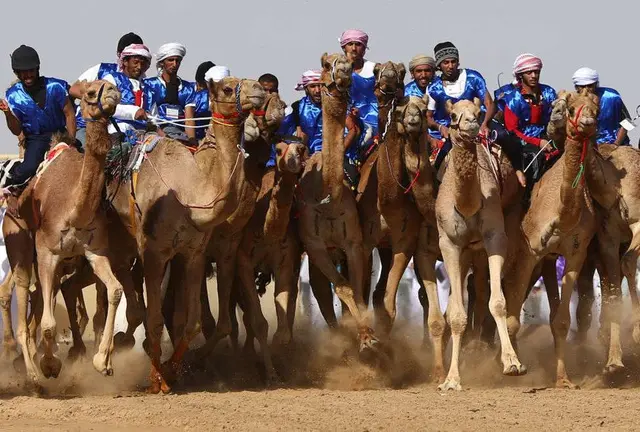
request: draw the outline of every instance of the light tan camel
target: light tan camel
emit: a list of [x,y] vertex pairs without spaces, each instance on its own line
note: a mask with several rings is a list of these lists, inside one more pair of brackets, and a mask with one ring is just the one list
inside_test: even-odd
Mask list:
[[[473,260],[475,269],[481,266],[488,255],[488,261],[491,293],[489,303],[489,309],[496,322],[502,348],[503,374],[518,375],[526,373],[526,369],[520,363],[508,337],[507,329],[505,300],[501,287],[501,277],[507,250],[507,237],[504,230],[503,206],[500,186],[501,182],[516,181],[513,169],[510,177],[504,178],[492,164],[483,144],[477,140],[479,130],[480,101],[460,101],[455,104],[446,103],[451,116],[450,136],[453,147],[450,154],[451,159],[443,178],[436,201],[436,214],[439,232],[439,245],[451,284],[451,294],[447,311],[448,319],[452,334],[453,350],[449,374],[439,389],[461,389],[458,365],[462,335],[468,322],[463,303],[463,290],[466,286],[466,277]],[[474,255],[481,257],[474,260]]]
[[[122,293],[122,286],[113,273],[109,260],[109,243],[107,233],[107,218],[100,206],[104,184],[104,167],[106,155],[111,143],[107,132],[108,118],[113,114],[121,96],[116,87],[104,81],[96,81],[88,86],[81,103],[83,115],[88,118],[86,150],[84,156],[71,148],[61,152],[38,177],[31,181],[19,200],[20,216],[27,221],[28,227],[35,239],[38,278],[42,286],[43,302],[43,314],[41,324],[45,353],[39,364],[45,377],[58,377],[62,362],[54,355],[56,324],[53,311],[55,305],[54,293],[60,281],[65,259],[82,256],[86,258],[96,274],[106,285],[109,293],[109,307],[107,321],[98,352],[94,355],[93,364],[98,371],[106,375],[112,375],[111,355],[113,348],[113,330],[116,309]],[[29,288],[31,263],[26,263],[26,267],[18,270],[9,256],[14,273],[25,272],[29,277],[18,277],[18,303],[23,303]],[[32,359],[35,352],[30,352],[31,346],[23,335],[21,342],[29,379],[37,380],[36,370]],[[20,305],[19,334],[26,328],[26,315],[24,305]],[[69,188],[69,179],[76,179],[74,188]]]
[[13,287],[14,287],[13,273],[10,270],[5,276],[5,280],[0,285],[0,306],[2,314],[3,332],[3,345],[0,359],[6,361],[10,360],[13,354],[17,353],[17,343],[14,335],[12,321],[11,307]]
[[[301,200],[296,204],[300,214],[299,225],[299,235],[307,251],[311,265],[318,269],[334,286],[336,294],[347,306],[357,325],[361,350],[373,345],[376,340],[364,314],[366,308],[363,297],[363,257],[362,234],[355,200],[344,180],[343,164],[344,152],[344,134],[349,97],[348,92],[352,77],[352,66],[345,56],[337,54],[329,55],[324,54],[321,60],[323,70],[321,75],[323,136],[322,151],[313,155],[307,163],[300,182],[300,192]],[[343,260],[346,254],[349,277],[349,282],[337,271],[334,261]]]
[[[249,112],[264,105],[265,92],[258,82],[229,77],[217,82],[209,82],[210,105],[214,118],[210,126],[210,133],[204,140],[194,155],[180,142],[169,139],[160,139],[153,150],[147,154],[134,180],[128,180],[118,187],[110,185],[107,193],[116,195],[112,203],[121,219],[136,239],[138,252],[142,261],[147,298],[146,325],[149,355],[151,359],[150,392],[171,391],[163,375],[160,362],[161,351],[160,340],[164,324],[162,305],[161,284],[170,261],[172,278],[181,274],[181,289],[175,296],[183,307],[177,306],[173,322],[174,336],[177,340],[174,352],[164,373],[174,374],[178,370],[190,342],[200,331],[200,294],[206,256],[205,250],[214,227],[224,222],[235,210],[242,197],[245,179],[244,160],[245,149],[241,146],[243,123]],[[224,311],[228,310],[229,292],[219,292],[221,318],[217,330],[230,329],[228,316],[224,319]]]
[[[525,215],[519,228],[509,233],[511,240],[515,246],[510,255],[504,281],[507,300],[509,336],[514,340],[520,326],[520,311],[529,288],[539,271],[539,265],[545,257],[564,256],[566,261],[560,301],[551,299],[551,325],[557,360],[557,386],[575,388],[567,374],[564,360],[566,339],[570,323],[569,302],[573,288],[586,256],[589,243],[595,234],[596,220],[591,198],[584,183],[583,173],[585,160],[597,129],[598,107],[590,97],[572,93],[560,92],[556,104],[567,104],[566,136],[564,154],[543,176],[533,189],[530,207]],[[557,293],[549,292],[549,296],[557,296]]]

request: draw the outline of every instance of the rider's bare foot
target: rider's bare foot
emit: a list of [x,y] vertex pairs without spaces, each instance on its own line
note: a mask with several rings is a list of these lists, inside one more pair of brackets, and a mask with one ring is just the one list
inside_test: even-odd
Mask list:
[[522,171],[518,170],[517,169],[516,174],[517,178],[521,186],[524,188],[526,187],[526,177],[524,173]]

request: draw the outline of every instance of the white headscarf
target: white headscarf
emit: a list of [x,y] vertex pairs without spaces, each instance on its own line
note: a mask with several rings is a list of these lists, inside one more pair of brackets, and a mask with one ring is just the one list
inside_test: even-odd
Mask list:
[[186,47],[179,43],[168,43],[161,46],[156,54],[156,66],[158,71],[158,75],[161,75],[162,71],[162,61],[170,57],[177,56],[184,58],[186,54]]
[[119,57],[118,62],[118,70],[121,71],[123,70],[123,63],[125,58],[132,56],[140,56],[146,58],[150,60],[151,58],[151,54],[147,47],[143,44],[131,44],[124,48]]
[[596,70],[586,67],[582,67],[575,72],[572,78],[573,84],[577,86],[584,86],[593,84],[599,82],[599,76]]
[[226,66],[222,66],[218,65],[220,66],[215,66],[210,68],[205,74],[205,79],[207,82],[212,81],[217,82],[221,80],[226,77],[230,77],[230,70]]

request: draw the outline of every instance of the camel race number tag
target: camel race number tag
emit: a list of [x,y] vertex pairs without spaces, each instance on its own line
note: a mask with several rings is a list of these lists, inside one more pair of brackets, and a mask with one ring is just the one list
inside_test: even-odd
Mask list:
[[623,119],[619,124],[628,132],[633,130],[634,128],[635,130],[636,125],[632,120],[628,119]]
[[166,115],[168,119],[174,120],[179,118],[179,110],[178,108],[168,107],[166,109]]

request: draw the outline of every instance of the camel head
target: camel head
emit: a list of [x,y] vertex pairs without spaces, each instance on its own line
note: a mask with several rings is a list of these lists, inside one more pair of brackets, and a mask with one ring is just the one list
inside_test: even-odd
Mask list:
[[257,81],[248,79],[241,79],[233,77],[226,77],[219,81],[212,80],[208,83],[209,91],[211,112],[227,120],[236,119],[242,120],[253,110],[259,109],[265,104],[266,94],[263,88]]
[[347,92],[351,85],[352,79],[352,64],[344,54],[330,54],[324,53],[321,58],[322,71],[321,78],[321,82],[326,89],[332,94],[335,89],[344,96],[347,96]]
[[287,172],[295,174],[299,174],[304,167],[305,162],[308,158],[308,147],[302,143],[297,141],[291,142],[286,142],[282,141],[277,143],[275,146],[276,154],[276,163],[277,167],[280,172]]
[[98,80],[87,84],[81,102],[81,110],[83,118],[96,120],[109,118],[115,113],[116,107],[119,103],[121,99],[121,95],[116,86],[104,80]]
[[455,138],[456,136],[465,141],[473,140],[478,136],[480,128],[480,121],[479,123],[481,100],[475,97],[473,101],[461,100],[453,104],[450,99],[446,101],[446,109],[452,119],[449,127],[451,136]]
[[401,103],[396,109],[397,117],[397,126],[399,134],[419,135],[427,132],[427,125],[426,116],[428,100],[428,95],[426,95],[422,98],[414,96],[404,98]]
[[583,90],[580,92],[573,92],[561,91],[558,95],[558,100],[554,103],[551,120],[555,122],[564,122],[566,129],[566,135],[572,139],[589,138],[595,137],[597,133],[597,120],[599,113],[599,99],[597,95],[590,91]]
[[403,63],[394,63],[390,61],[382,64],[378,63],[374,66],[375,87],[376,95],[380,96],[383,95],[389,98],[393,98],[399,90],[404,91],[404,78],[406,74],[406,70]]
[[276,93],[272,93],[267,96],[263,105],[258,111],[259,115],[254,112],[260,129],[264,132],[275,132],[285,117],[285,113],[286,103],[280,99],[280,96]]

